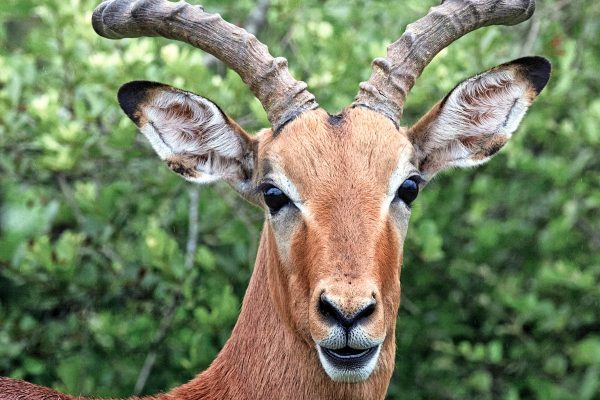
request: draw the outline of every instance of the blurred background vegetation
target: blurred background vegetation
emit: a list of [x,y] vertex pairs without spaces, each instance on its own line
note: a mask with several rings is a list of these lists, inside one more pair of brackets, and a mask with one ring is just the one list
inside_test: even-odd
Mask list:
[[[224,185],[194,188],[166,169],[118,107],[115,96],[119,85],[136,78],[160,81],[208,95],[251,132],[266,126],[265,113],[238,77],[190,46],[159,39],[108,40],[96,36],[89,21],[97,0],[4,0],[0,6],[0,374],[28,380],[74,394],[121,396],[162,391],[186,381],[208,366],[231,333],[252,267],[262,218],[261,211],[241,201]],[[409,98],[404,123],[410,124],[461,80],[500,63],[528,54],[542,54],[554,62],[553,77],[510,144],[490,163],[477,169],[452,171],[436,179],[416,202],[406,245],[402,304],[398,321],[396,370],[389,389],[389,399],[600,399],[600,15],[600,3],[594,0],[538,0],[537,12],[530,21],[514,27],[490,27],[471,34],[444,50],[428,67]],[[351,103],[359,82],[369,76],[371,59],[385,54],[385,46],[400,35],[407,23],[425,14],[434,1],[280,0],[205,1],[204,7],[239,25],[252,25],[274,54],[287,56],[294,76],[307,81],[321,104],[332,113]]]

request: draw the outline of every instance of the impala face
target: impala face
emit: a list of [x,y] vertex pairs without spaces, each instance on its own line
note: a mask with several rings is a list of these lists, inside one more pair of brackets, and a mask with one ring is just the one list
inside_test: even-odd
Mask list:
[[[246,199],[264,208],[266,217],[265,236],[269,251],[269,289],[280,318],[292,332],[311,345],[326,374],[334,381],[357,382],[369,379],[381,364],[393,365],[395,348],[394,339],[395,324],[400,298],[400,268],[411,205],[421,188],[439,171],[454,166],[474,166],[488,161],[510,138],[533,100],[548,81],[550,65],[544,58],[529,57],[496,67],[461,83],[410,129],[398,128],[390,118],[364,106],[347,107],[340,115],[331,116],[321,109],[304,111],[277,131],[266,129],[253,138],[247,134],[212,102],[200,96],[157,83],[133,82],[122,87],[118,95],[122,108],[140,128],[158,154],[174,172],[193,182],[204,183],[224,179]],[[386,368],[387,380],[393,370]]]
[[404,131],[400,131],[386,118],[364,108],[352,108],[335,118],[320,110],[307,112],[291,123],[279,135],[268,134],[259,147],[258,186],[263,193],[268,223],[268,234],[276,249],[279,268],[272,273],[276,276],[278,290],[273,293],[281,315],[289,316],[288,321],[293,330],[301,333],[308,340],[313,342],[323,368],[333,380],[351,382],[366,380],[376,367],[382,346],[393,346],[395,321],[400,298],[399,272],[402,246],[407,229],[411,202],[418,192],[421,177],[416,165],[415,152]]

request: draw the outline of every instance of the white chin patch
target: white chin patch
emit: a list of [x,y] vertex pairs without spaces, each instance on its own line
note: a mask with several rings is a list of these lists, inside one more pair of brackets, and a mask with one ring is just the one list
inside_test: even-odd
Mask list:
[[354,365],[341,365],[329,359],[327,355],[325,355],[321,346],[317,345],[317,349],[320,362],[328,376],[334,381],[339,382],[354,383],[364,381],[369,378],[376,366],[380,354],[381,346],[379,344],[367,362]]

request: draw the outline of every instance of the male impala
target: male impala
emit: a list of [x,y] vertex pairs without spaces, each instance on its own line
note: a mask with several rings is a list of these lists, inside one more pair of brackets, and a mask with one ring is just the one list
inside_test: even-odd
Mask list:
[[[109,0],[99,6],[92,17],[95,30],[104,37],[116,38],[158,35],[187,42],[216,56],[237,72],[264,106],[272,126],[251,137],[216,105],[204,97],[158,83],[138,81],[125,84],[118,93],[119,103],[170,169],[191,182],[205,183],[224,179],[244,198],[265,209],[265,222],[253,274],[237,323],[228,342],[209,368],[191,381],[155,399],[383,399],[394,368],[396,318],[400,300],[400,267],[412,200],[436,173],[453,166],[473,166],[486,162],[509,140],[529,106],[547,83],[551,64],[542,57],[525,57],[491,69],[461,83],[410,129],[400,126],[405,97],[422,71],[439,51],[469,31],[491,24],[513,25],[528,19],[534,11],[534,0],[448,0],[430,10],[428,15],[409,26],[400,39],[389,46],[387,57],[374,60],[372,77],[361,85],[355,101],[336,116],[320,108],[304,83],[291,78],[284,58],[273,58],[255,37],[197,6],[160,0]],[[21,381],[0,378],[0,398],[71,399],[66,395]]]

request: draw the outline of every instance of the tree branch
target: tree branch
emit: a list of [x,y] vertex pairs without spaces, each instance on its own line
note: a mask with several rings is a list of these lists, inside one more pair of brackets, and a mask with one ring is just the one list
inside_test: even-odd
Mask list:
[[139,395],[143,390],[154,365],[158,354],[158,349],[166,337],[166,336],[171,325],[176,308],[179,302],[180,293],[176,292],[172,302],[163,315],[159,326],[159,330],[157,331],[154,339],[151,344],[150,349],[146,357],[143,365],[140,371],[135,385],[134,392],[135,396]]
[[85,218],[76,200],[72,190],[67,182],[64,174],[60,172],[57,176],[57,182],[59,187],[61,191],[79,226],[83,227],[85,223]]
[[538,39],[539,34],[541,25],[540,17],[534,15],[531,20],[530,26],[525,43],[522,46],[520,52],[520,56],[527,56],[531,54]]
[[[259,0],[256,7],[249,16],[244,29],[249,33],[255,35],[260,31],[266,22],[267,13],[270,5],[270,0]],[[206,54],[205,61],[204,63],[207,68],[220,71],[220,75],[224,75],[226,68],[224,68],[224,64],[217,58],[210,54]]]
[[[159,327],[151,344],[143,365],[138,375],[134,389],[134,396],[141,394],[147,382],[149,376],[155,364],[159,348],[163,341],[165,340],[172,323],[174,314],[182,296],[180,289],[177,289],[173,295],[169,306],[164,312]],[[193,267],[194,259],[196,253],[198,241],[198,221],[199,199],[200,188],[199,185],[192,185],[189,190],[188,236],[186,246],[186,251],[184,261],[184,267],[187,273]]]

